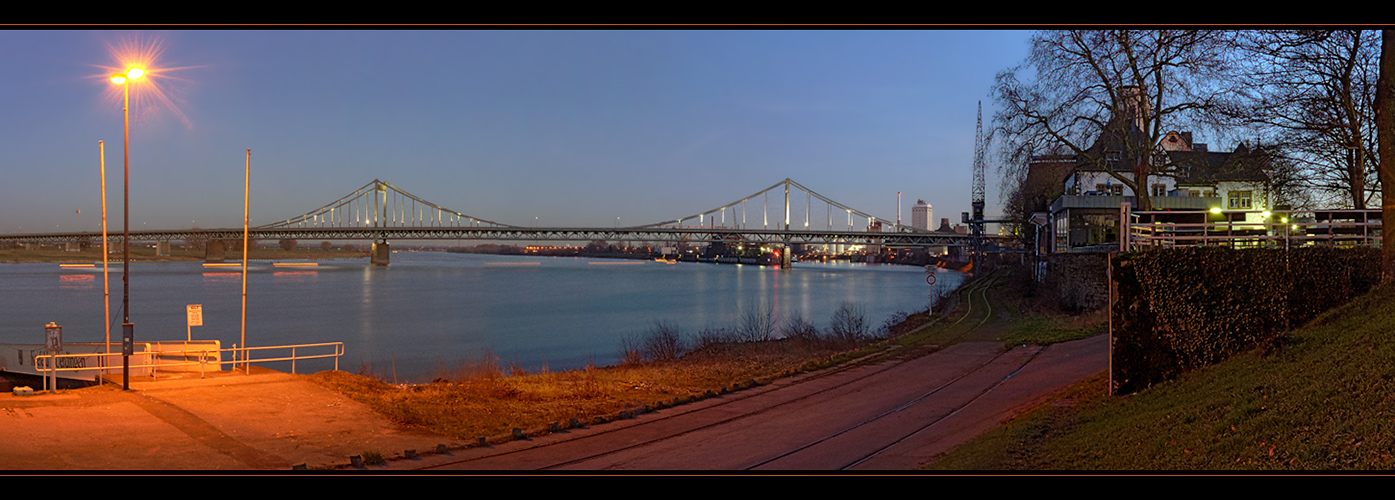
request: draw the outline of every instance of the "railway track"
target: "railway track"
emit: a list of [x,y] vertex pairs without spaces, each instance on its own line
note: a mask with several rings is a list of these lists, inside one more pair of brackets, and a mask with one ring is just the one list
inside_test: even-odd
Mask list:
[[[1045,351],[1041,348],[1005,350],[987,343],[970,343],[971,348],[950,347],[927,354],[872,357],[800,378],[731,394],[685,409],[650,414],[624,427],[588,430],[573,437],[485,451],[420,468],[438,470],[606,470],[647,469],[672,470],[845,470],[869,467],[880,468],[888,451],[907,446],[991,394]],[[962,315],[942,327],[937,337],[944,343],[956,342],[979,330],[994,317],[989,292],[1000,278],[991,275],[966,286],[960,292],[967,301]],[[935,368],[951,365],[926,385],[914,387],[898,382],[926,376],[927,367]],[[832,415],[825,422],[814,416],[822,412]]]

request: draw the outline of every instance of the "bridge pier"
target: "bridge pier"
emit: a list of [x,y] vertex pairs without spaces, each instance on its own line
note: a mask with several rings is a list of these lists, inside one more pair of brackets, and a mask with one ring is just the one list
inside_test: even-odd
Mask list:
[[156,256],[170,256],[170,243],[167,239],[163,241],[157,241],[156,246]]
[[81,250],[81,244],[76,241],[70,241],[65,243],[65,251],[72,252],[77,252]]
[[782,269],[789,269],[792,261],[792,253],[790,245],[784,245],[780,247],[780,260],[779,267]]
[[226,252],[223,240],[209,239],[204,246],[206,247],[205,258],[206,262],[215,263],[224,261],[226,256]]
[[384,240],[382,241],[375,241],[372,245],[370,252],[370,261],[373,266],[388,266],[390,262],[390,245]]

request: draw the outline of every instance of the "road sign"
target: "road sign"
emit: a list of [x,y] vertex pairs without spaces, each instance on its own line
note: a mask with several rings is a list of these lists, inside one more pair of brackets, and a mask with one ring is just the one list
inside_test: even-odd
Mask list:
[[187,306],[187,318],[188,326],[202,326],[202,304],[191,304]]

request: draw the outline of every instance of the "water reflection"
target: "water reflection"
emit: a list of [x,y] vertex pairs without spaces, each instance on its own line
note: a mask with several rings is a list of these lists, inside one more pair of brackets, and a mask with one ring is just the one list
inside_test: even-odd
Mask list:
[[[254,264],[248,271],[248,343],[254,346],[343,341],[347,352],[339,367],[351,371],[368,362],[383,371],[394,365],[401,380],[429,380],[438,366],[477,358],[487,350],[527,367],[574,368],[591,360],[602,365],[614,362],[622,338],[646,331],[656,320],[676,324],[690,336],[705,327],[734,327],[745,310],[768,309],[781,323],[797,314],[824,329],[833,311],[845,303],[861,306],[874,326],[895,312],[924,310],[931,291],[919,267],[834,263],[798,263],[792,270],[746,265],[499,256],[404,252],[394,254],[391,267],[373,267],[366,260],[326,261],[313,268]],[[133,263],[131,275],[131,314],[139,340],[183,339],[186,304],[205,304],[204,326],[194,336],[234,344],[240,336],[240,269],[205,268],[201,263]],[[81,274],[49,265],[9,264],[0,267],[0,292],[8,304],[0,318],[0,342],[42,342],[42,325],[53,320],[65,326],[65,341],[99,341],[103,335],[101,288],[94,286],[94,273]],[[940,273],[939,284],[958,282],[958,273]]]

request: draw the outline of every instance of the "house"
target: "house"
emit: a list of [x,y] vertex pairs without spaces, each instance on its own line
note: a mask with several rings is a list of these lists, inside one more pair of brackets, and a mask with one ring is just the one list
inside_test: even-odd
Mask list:
[[[1259,223],[1272,208],[1273,195],[1269,173],[1270,159],[1267,151],[1242,143],[1230,152],[1211,152],[1206,144],[1194,142],[1191,132],[1170,131],[1152,148],[1150,162],[1158,171],[1151,173],[1146,181],[1148,201],[1153,212],[1178,212],[1174,215],[1163,213],[1147,214],[1145,222],[1215,222],[1219,220]],[[1050,230],[1037,240],[1043,250],[1057,252],[1103,250],[1118,243],[1120,206],[1126,201],[1136,210],[1140,203],[1136,193],[1096,162],[1086,160],[1083,156],[1094,155],[1111,166],[1135,164],[1123,145],[1103,135],[1087,152],[1074,158],[1072,165],[1060,180],[1061,194],[1033,218],[1049,222]],[[1061,171],[1061,157],[1041,157],[1029,165],[1028,179],[1036,169],[1044,176]],[[1133,182],[1137,173],[1115,168],[1125,178]],[[1129,131],[1140,134],[1135,126]]]

